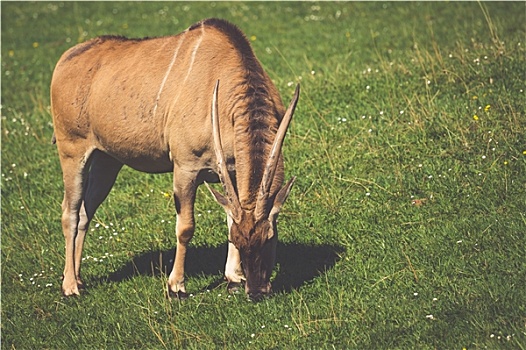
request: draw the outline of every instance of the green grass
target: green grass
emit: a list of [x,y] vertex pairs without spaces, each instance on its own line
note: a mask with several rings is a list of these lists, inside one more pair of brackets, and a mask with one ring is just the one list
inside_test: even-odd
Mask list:
[[[2,2],[1,74],[2,84],[2,152],[1,167],[2,349],[161,349],[165,348],[302,349],[423,349],[526,348],[526,190],[525,7],[523,2],[298,3],[44,2]],[[63,299],[60,294],[64,244],[60,224],[61,174],[55,147],[50,142],[52,131],[49,101],[49,84],[54,65],[66,48],[100,34],[119,34],[134,37],[176,34],[196,21],[213,15],[235,22],[251,40],[257,55],[288,103],[296,82],[302,82],[301,98],[284,147],[287,174],[299,177],[280,218],[280,241],[274,285],[277,294],[259,303],[248,302],[244,295],[228,295],[221,279],[226,253],[226,227],[223,210],[200,188],[196,205],[197,229],[187,263],[187,287],[194,296],[183,302],[165,299],[166,268],[175,248],[175,216],[172,202],[163,195],[171,190],[171,175],[150,175],[124,169],[109,197],[99,210],[87,241],[83,271],[89,289],[79,298]]]

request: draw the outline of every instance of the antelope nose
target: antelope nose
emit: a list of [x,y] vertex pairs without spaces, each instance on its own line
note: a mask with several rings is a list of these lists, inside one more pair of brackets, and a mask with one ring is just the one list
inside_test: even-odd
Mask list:
[[267,285],[263,287],[250,290],[247,287],[246,292],[250,300],[256,302],[260,301],[266,296],[270,295],[271,291],[271,285],[269,282]]

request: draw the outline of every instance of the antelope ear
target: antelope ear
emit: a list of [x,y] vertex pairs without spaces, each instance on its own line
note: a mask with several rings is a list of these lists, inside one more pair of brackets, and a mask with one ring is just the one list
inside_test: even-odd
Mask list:
[[206,182],[204,182],[207,188],[214,197],[217,203],[219,203],[226,211],[228,207],[228,201],[225,196],[224,196],[220,193],[214,189],[210,187],[210,185]]
[[234,222],[239,223],[239,217],[238,212],[235,208],[231,208],[231,207],[230,203],[226,197],[214,189],[210,187],[208,183],[204,182],[207,188],[214,197],[217,203],[221,205],[227,214],[227,215],[231,217]]
[[294,184],[296,177],[294,176],[280,189],[275,198],[274,201],[273,205],[268,218],[271,223],[276,220],[281,208],[288,197],[290,193],[293,184]]

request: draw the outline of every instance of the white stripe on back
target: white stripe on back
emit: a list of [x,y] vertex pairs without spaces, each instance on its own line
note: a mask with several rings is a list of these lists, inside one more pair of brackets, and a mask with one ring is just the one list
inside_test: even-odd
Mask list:
[[174,52],[172,59],[170,63],[163,79],[160,86],[156,99],[153,111],[153,116],[155,117],[156,112],[161,95],[169,75],[171,71],[177,57],[178,52],[184,40],[184,33],[183,36],[180,40]]
[[[187,73],[181,85],[185,84],[190,74],[193,67],[198,49],[203,39],[204,33],[204,27],[202,24],[201,29],[201,35],[197,40],[197,42],[193,49],[189,66]],[[173,105],[177,102],[183,89],[179,89],[179,92],[177,96],[174,100]]]

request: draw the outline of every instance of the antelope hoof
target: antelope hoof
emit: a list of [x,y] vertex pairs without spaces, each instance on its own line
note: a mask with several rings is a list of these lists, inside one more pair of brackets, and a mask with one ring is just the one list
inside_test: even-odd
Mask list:
[[188,294],[186,292],[184,281],[184,279],[180,279],[178,280],[170,276],[167,283],[167,296],[170,298],[176,298],[180,300],[183,300],[188,298]]
[[64,297],[79,296],[80,296],[80,292],[79,291],[78,286],[75,285],[74,287],[66,288],[62,287],[62,294]]
[[84,291],[86,288],[85,284],[80,280],[77,280],[77,287],[79,291]]
[[74,279],[73,282],[67,282],[63,274],[62,279],[62,292],[63,296],[67,297],[72,296],[80,296],[80,290],[84,289],[84,285],[80,279]]
[[239,293],[242,289],[242,283],[240,282],[228,282],[227,287],[228,292],[231,294],[235,294]]
[[180,290],[176,292],[171,291],[169,288],[168,295],[171,299],[185,300],[188,299],[188,293],[184,292]]

